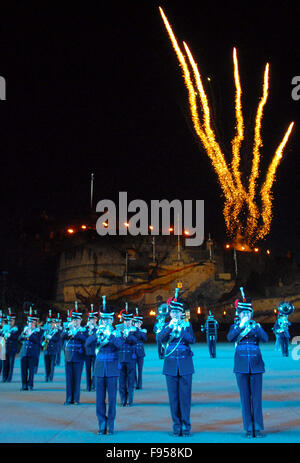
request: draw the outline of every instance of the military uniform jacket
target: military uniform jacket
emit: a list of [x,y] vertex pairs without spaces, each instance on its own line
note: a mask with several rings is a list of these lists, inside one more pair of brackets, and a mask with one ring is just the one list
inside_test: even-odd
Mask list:
[[[276,334],[283,338],[287,338],[289,339],[290,337],[288,328],[291,324],[291,322],[288,322],[288,327],[283,331]],[[275,334],[277,330],[281,329],[281,327],[277,319],[274,326],[272,329],[274,332]]]
[[29,336],[28,336],[21,334],[19,338],[20,341],[24,341],[20,352],[20,357],[33,357],[37,358],[39,357],[40,349],[40,342],[42,333],[40,329],[40,328],[36,329],[35,329],[33,333]]
[[[18,341],[20,333],[19,327],[15,325],[10,331],[10,335],[6,340],[6,345],[5,343],[6,349],[6,354],[15,353],[17,352],[18,348]],[[1,331],[0,334],[1,336]]]
[[[48,343],[47,349],[44,350],[44,354],[47,355],[55,355],[57,354],[60,340],[60,335],[59,331],[56,331],[51,338]],[[45,331],[42,338],[42,342],[44,341],[45,337],[47,334],[47,332]]]
[[163,370],[163,374],[173,376],[181,375],[180,376],[192,374],[194,373],[194,367],[192,358],[193,354],[190,347],[195,341],[193,330],[191,325],[183,329],[179,338],[172,339],[168,344],[172,330],[166,323],[165,326],[157,336],[157,338],[162,344],[168,343],[165,354]]
[[[268,342],[268,336],[261,326],[257,326],[240,340],[236,346],[234,361],[234,373],[264,373],[265,371],[264,364],[259,346],[259,341]],[[244,330],[234,323],[231,327],[227,335],[228,342],[236,342],[240,333]]]
[[204,332],[205,330],[208,339],[212,336],[217,337],[218,322],[215,320],[207,320],[205,323],[204,328]]
[[[124,337],[115,337],[112,333],[109,338],[109,342],[103,346],[99,348],[96,357],[94,369],[94,376],[99,377],[117,377],[120,375],[120,371],[121,367],[119,359],[119,352],[122,347],[124,343]],[[97,343],[97,338],[96,334],[90,336],[87,340],[87,344],[92,343]]]
[[85,328],[80,328],[77,332],[73,338],[69,335],[67,330],[63,332],[62,338],[66,340],[65,347],[65,362],[79,362],[84,361],[85,357],[85,344],[87,336]]
[[144,342],[147,341],[147,334],[139,329],[137,329],[137,331],[135,333],[135,337],[137,338],[137,342],[135,346],[136,356],[138,358],[140,358],[145,357]]
[[[86,333],[88,337],[87,337],[85,345],[85,352],[87,356],[95,356],[96,344],[97,338],[98,337],[94,336],[97,330],[97,327],[93,328],[92,333],[91,335],[88,334],[89,330],[86,326]],[[90,339],[93,335],[93,341],[90,340]]]
[[136,353],[135,346],[137,343],[136,331],[132,332],[130,332],[130,334],[126,337],[124,337],[124,342],[119,352],[119,361],[123,363],[124,362],[125,363],[134,362],[136,359]]

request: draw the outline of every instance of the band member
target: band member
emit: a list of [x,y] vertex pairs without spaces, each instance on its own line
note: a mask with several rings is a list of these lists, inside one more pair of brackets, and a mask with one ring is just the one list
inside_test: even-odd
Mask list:
[[3,362],[3,382],[11,382],[13,374],[15,358],[18,348],[18,340],[20,333],[19,327],[15,324],[16,322],[16,314],[9,307],[7,319],[8,321],[7,329],[2,332],[3,336],[5,340],[5,359]]
[[56,325],[56,319],[53,315],[51,310],[49,310],[49,314],[47,320],[46,327],[42,335],[42,339],[41,343],[44,354],[45,378],[46,382],[53,382],[54,371],[57,354],[60,335]]
[[219,325],[217,321],[212,314],[210,310],[209,311],[209,315],[206,321],[204,326],[201,326],[201,330],[202,332],[206,332],[207,343],[209,351],[210,357],[215,359],[216,355],[217,331]]
[[20,352],[21,364],[21,372],[22,386],[21,390],[32,390],[34,385],[34,378],[35,370],[40,349],[41,329],[35,325],[37,325],[36,320],[36,316],[32,316],[32,308],[29,309],[29,314],[27,318],[27,324],[24,328],[20,336],[19,335],[19,339],[23,344]]
[[[95,391],[95,381],[93,371],[94,371],[94,367],[96,356],[95,352],[96,346],[95,340],[94,343],[90,343],[86,344],[85,349],[86,382],[87,391]],[[91,310],[88,316],[88,322],[86,326],[86,332],[87,336],[91,336],[93,334],[97,331],[97,319],[98,315],[97,311],[93,311],[93,304],[91,304]]]
[[80,389],[81,379],[85,355],[85,351],[84,349],[87,335],[85,328],[81,327],[82,313],[78,311],[77,301],[75,303],[75,310],[71,312],[71,318],[72,320],[64,330],[62,336],[66,340],[65,349],[65,360],[66,382],[66,400],[64,404],[67,405],[73,404],[78,405],[80,404]]
[[[123,336],[120,330],[114,330],[113,325],[114,311],[110,308],[106,306],[105,296],[103,296],[103,305],[100,311],[100,321],[96,332],[87,338],[86,345],[92,344],[96,344],[96,358],[94,372],[96,383],[96,414],[99,426],[99,434],[113,434],[116,415],[117,389],[117,385],[120,372],[119,351],[124,341]],[[108,398],[108,409],[106,409],[106,395]]]
[[246,433],[246,437],[262,437],[261,431],[264,430],[262,408],[262,375],[265,371],[264,364],[259,347],[259,341],[268,342],[268,337],[260,324],[252,320],[253,311],[251,299],[245,297],[243,288],[241,288],[242,297],[238,302],[237,311],[240,318],[240,323],[231,325],[227,338],[229,342],[235,342],[234,371],[240,394],[242,411],[243,423]]
[[276,323],[272,329],[276,336],[276,340],[281,348],[282,354],[283,356],[288,357],[289,355],[289,341],[290,337],[289,332],[289,327],[292,323],[288,321],[288,316],[294,312],[294,307],[292,303],[288,302],[281,302],[278,307],[278,317]]
[[[34,372],[34,374],[37,374],[38,372],[39,362],[41,350],[41,342],[37,348],[36,353]],[[37,309],[34,309],[32,317],[34,318],[36,328],[41,327],[41,325],[40,318],[38,314]],[[40,342],[43,333],[43,329],[40,328],[39,332],[40,338]]]
[[188,310],[183,299],[178,297],[179,289],[176,287],[175,297],[169,300],[169,312],[171,319],[158,334],[159,341],[165,344],[163,373],[166,378],[171,414],[173,422],[173,435],[180,436],[190,436],[191,425],[190,416],[191,401],[192,381],[192,376],[194,372],[194,367],[192,358],[193,354],[190,347],[195,341],[192,327],[189,321],[184,320],[185,309]]
[[164,346],[160,341],[158,337],[158,335],[165,325],[166,321],[166,318],[169,317],[168,304],[166,303],[162,303],[158,308],[158,313],[157,318],[156,316],[157,321],[154,326],[153,331],[155,333],[156,337],[156,341],[158,349],[158,353],[159,359],[163,359],[164,357]]
[[116,326],[116,328],[121,330],[124,338],[124,342],[119,353],[119,356],[121,367],[119,382],[119,390],[121,402],[121,406],[132,406],[133,404],[135,379],[136,359],[135,346],[137,342],[137,337],[135,336],[137,329],[132,326],[133,314],[128,312],[128,305],[126,302],[126,308],[120,311],[122,323]]
[[60,313],[57,313],[56,320],[56,326],[58,330],[59,335],[59,339],[57,347],[57,353],[55,363],[56,366],[60,366],[61,362],[61,354],[63,346],[62,333],[63,330],[62,319],[60,316]]
[[3,369],[3,367],[5,359],[5,353],[6,349],[5,345],[6,343],[5,339],[3,335],[7,329],[8,327],[7,319],[7,315],[2,312],[2,309],[1,312],[1,316],[0,335],[0,376]]
[[144,342],[147,341],[147,329],[142,329],[143,317],[139,315],[138,308],[136,308],[136,313],[133,319],[133,324],[137,329],[135,335],[137,339],[136,349],[136,366],[135,379],[136,389],[142,389],[142,380],[143,368],[145,353],[144,346]]

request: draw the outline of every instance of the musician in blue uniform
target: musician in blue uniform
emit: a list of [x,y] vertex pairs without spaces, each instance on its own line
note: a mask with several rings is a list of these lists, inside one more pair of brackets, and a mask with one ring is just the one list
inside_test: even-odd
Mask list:
[[143,381],[142,382],[143,369],[145,353],[144,344],[147,340],[147,330],[142,328],[143,316],[139,315],[138,308],[136,308],[136,313],[133,319],[133,324],[137,329],[135,335],[137,339],[137,343],[135,347],[136,355],[136,366],[135,379],[136,389],[142,389],[142,385]]
[[137,329],[132,326],[133,314],[128,311],[128,305],[126,302],[126,308],[120,312],[121,316],[122,324],[116,326],[121,330],[124,337],[124,342],[119,353],[119,356],[121,367],[119,382],[119,390],[121,402],[121,406],[132,406],[134,397],[135,374],[136,366],[136,357],[135,346],[137,342],[137,337],[135,336]]
[[[113,325],[114,313],[113,309],[106,306],[105,296],[103,296],[103,305],[100,311],[100,321],[96,333],[91,334],[87,339],[86,346],[96,344],[96,358],[94,372],[96,384],[96,415],[98,420],[99,430],[99,434],[113,434],[114,430],[116,414],[117,392],[118,380],[120,373],[121,366],[119,360],[119,352],[124,342],[123,336],[120,330],[114,330]],[[108,408],[106,405],[106,395],[108,399]]]
[[21,366],[21,372],[22,386],[21,390],[33,390],[34,382],[34,376],[38,357],[40,349],[41,329],[37,325],[37,321],[36,316],[32,315],[31,309],[27,318],[27,324],[24,328],[20,336],[19,335],[19,339],[23,344],[20,352]]
[[3,336],[5,340],[5,359],[3,362],[3,382],[11,382],[13,374],[14,366],[15,359],[18,348],[18,340],[20,333],[19,327],[16,324],[16,314],[9,307],[8,312],[7,321],[8,319],[8,325],[7,329],[3,332]]
[[193,354],[190,347],[195,341],[193,330],[191,324],[183,319],[186,310],[188,310],[183,299],[178,297],[179,289],[176,288],[175,296],[169,303],[169,311],[171,319],[158,334],[158,338],[165,346],[163,373],[166,378],[171,414],[173,422],[173,435],[178,436],[190,436],[191,425],[190,416],[191,401],[192,381],[192,376],[194,372],[194,367],[192,358]]
[[292,303],[288,302],[281,302],[278,307],[278,317],[273,328],[272,329],[278,340],[278,344],[280,345],[283,357],[289,357],[289,338],[290,340],[289,327],[291,326],[291,322],[288,321],[288,316],[294,312],[294,307]]
[[56,319],[53,314],[51,310],[49,310],[49,314],[47,320],[46,328],[42,335],[41,345],[44,353],[45,377],[46,382],[52,382],[54,375],[54,371],[60,336],[59,332],[56,326]]
[[77,301],[75,304],[75,310],[71,312],[71,318],[72,320],[63,332],[62,337],[66,340],[65,347],[65,360],[66,382],[66,400],[64,404],[67,405],[73,404],[78,405],[80,404],[80,389],[81,379],[85,355],[85,344],[87,335],[84,327],[81,327],[82,313],[78,311]]
[[204,326],[201,327],[201,331],[206,332],[207,346],[208,344],[209,353],[211,358],[215,358],[216,356],[217,331],[219,325],[217,321],[214,317],[211,311],[209,309],[209,315],[206,321]]
[[[88,342],[90,343],[86,343],[85,350],[85,358],[86,380],[86,391],[94,391],[95,389],[94,367],[96,356],[95,352],[96,346],[96,342],[92,343]],[[88,316],[88,322],[85,328],[87,336],[90,336],[96,332],[97,328],[98,312],[93,310],[93,304],[91,304],[91,310]]]
[[262,437],[261,431],[264,429],[262,409],[262,374],[266,371],[259,346],[259,341],[268,342],[268,336],[259,323],[252,321],[253,311],[251,299],[245,296],[241,287],[242,299],[239,299],[237,309],[240,319],[240,323],[231,325],[227,338],[229,342],[235,342],[234,371],[240,394],[244,429],[248,438],[255,437]]
[[55,363],[56,366],[60,366],[61,362],[61,354],[63,346],[62,333],[63,330],[62,319],[59,312],[58,314],[57,312],[56,321],[56,326],[58,330],[59,335],[59,339],[57,349],[57,353]]

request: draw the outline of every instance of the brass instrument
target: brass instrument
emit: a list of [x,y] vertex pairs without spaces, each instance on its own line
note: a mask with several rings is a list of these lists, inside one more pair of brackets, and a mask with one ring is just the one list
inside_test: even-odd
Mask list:
[[10,337],[12,332],[17,331],[18,331],[18,327],[16,326],[12,326],[14,327],[8,326],[7,329],[5,325],[5,328],[2,333],[2,335],[5,339],[6,340]]
[[72,320],[71,322],[69,322],[64,330],[68,336],[73,337],[78,333],[78,331],[82,330],[82,327],[75,328],[74,324]]
[[44,332],[44,341],[42,343],[42,348],[44,351],[47,350],[49,343],[51,339],[57,331],[58,331],[56,327],[55,328],[51,330],[51,329]]
[[286,315],[284,315],[278,318],[279,329],[278,327],[276,330],[276,334],[278,334],[282,333],[288,329],[289,324],[288,320],[288,316]]
[[156,326],[156,330],[155,330],[157,334],[162,330],[166,322],[166,319],[169,315],[169,311],[167,303],[162,303],[158,308],[158,314],[156,318],[157,319]]
[[182,330],[189,326],[190,326],[190,322],[185,320],[173,319],[172,320],[169,324],[169,327],[172,327],[172,331],[170,336],[173,338],[178,338],[181,336],[182,332]]

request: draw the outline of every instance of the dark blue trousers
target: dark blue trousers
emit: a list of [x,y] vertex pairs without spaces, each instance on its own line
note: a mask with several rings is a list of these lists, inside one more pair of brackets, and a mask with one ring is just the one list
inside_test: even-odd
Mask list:
[[58,346],[58,351],[56,355],[56,360],[55,364],[58,366],[60,366],[61,360],[61,356],[62,346],[60,342]]
[[90,391],[93,389],[95,389],[95,380],[93,372],[94,372],[94,367],[96,356],[97,355],[87,355],[85,360],[86,374],[86,380],[87,390]]
[[135,376],[136,363],[135,360],[131,362],[121,362],[121,366],[119,382],[119,390],[121,402],[123,404],[131,404],[133,403]]
[[83,367],[83,361],[78,362],[65,362],[66,378],[66,402],[80,402],[80,386]]
[[207,338],[208,347],[209,351],[210,357],[215,358],[216,356],[216,340],[215,336],[211,336]]
[[21,368],[22,388],[24,388],[33,387],[34,373],[35,375],[36,358],[34,357],[28,357],[26,356],[21,358]]
[[260,431],[264,429],[263,421],[262,408],[262,373],[249,374],[245,373],[236,373],[236,378],[240,394],[242,411],[243,423],[245,431],[248,431],[252,432],[253,428],[253,424],[255,430]]
[[7,382],[11,382],[13,374],[14,364],[15,360],[16,352],[6,353],[6,358],[3,362],[3,381]]
[[51,355],[47,354],[44,354],[44,358],[45,370],[46,381],[53,381],[54,371],[55,364],[56,358],[56,354]]
[[289,338],[288,338],[284,336],[280,336],[280,341],[282,353],[283,356],[288,356],[289,354],[289,349],[288,351],[289,343]]
[[[99,430],[103,431],[107,430],[113,432],[114,430],[114,425],[116,414],[117,388],[118,377],[96,377],[96,413],[99,425]],[[108,397],[108,409],[106,414],[106,394]]]
[[138,389],[142,389],[142,375],[143,371],[144,357],[138,357],[136,360],[136,373],[135,380],[136,386]]
[[180,431],[189,432],[191,428],[190,415],[191,402],[192,380],[192,374],[180,376],[181,375],[174,376],[166,375],[166,380],[170,405],[171,415],[173,422],[173,431],[177,433],[182,433]]

